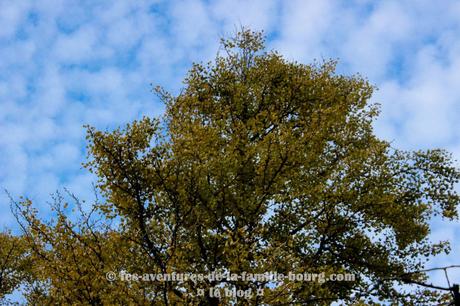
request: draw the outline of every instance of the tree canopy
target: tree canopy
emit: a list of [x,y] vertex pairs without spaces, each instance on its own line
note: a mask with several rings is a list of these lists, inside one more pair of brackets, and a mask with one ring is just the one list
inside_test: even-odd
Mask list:
[[[335,61],[316,62],[308,65],[286,60],[275,51],[266,51],[263,34],[244,29],[234,36],[221,42],[221,49],[213,62],[193,65],[185,78],[183,90],[175,96],[158,87],[155,91],[167,107],[164,115],[158,118],[145,117],[113,131],[101,131],[88,126],[88,162],[84,165],[98,177],[97,189],[103,197],[91,205],[83,204],[71,194],[57,194],[54,200],[55,220],[41,220],[29,200],[14,202],[13,209],[24,232],[20,237],[22,254],[33,264],[24,269],[12,268],[26,272],[24,293],[30,304],[109,305],[293,305],[328,305],[334,301],[350,305],[368,305],[383,301],[416,305],[433,302],[439,298],[434,292],[409,290],[401,284],[425,281],[426,274],[410,272],[422,270],[432,255],[450,251],[447,241],[432,242],[428,239],[431,217],[438,215],[447,220],[457,219],[459,197],[454,188],[460,177],[460,173],[449,153],[443,150],[407,151],[398,150],[375,135],[372,125],[379,113],[379,106],[369,102],[374,88],[363,76],[337,74]],[[274,272],[286,275],[312,273],[329,275],[349,273],[355,276],[353,281],[299,281],[287,278],[280,280],[205,279],[198,281],[121,281],[122,273],[138,274],[205,273],[217,272],[241,275]],[[215,288],[253,292],[251,296],[238,297],[215,293]],[[0,289],[7,294],[16,285],[14,278],[5,282],[0,277]],[[1,258],[5,258],[3,245],[13,241],[0,236]],[[107,272],[115,272],[115,279],[107,279]],[[68,202],[75,210],[70,218]]]

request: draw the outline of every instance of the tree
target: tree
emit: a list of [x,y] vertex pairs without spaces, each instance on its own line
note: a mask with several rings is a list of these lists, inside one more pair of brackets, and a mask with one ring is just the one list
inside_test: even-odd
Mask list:
[[0,301],[6,298],[6,295],[11,294],[24,279],[26,277],[25,273],[26,267],[25,265],[27,261],[25,257],[25,246],[22,239],[13,235],[8,231],[0,232]]
[[[430,218],[438,214],[447,220],[456,219],[459,196],[454,189],[460,175],[449,154],[440,149],[411,152],[398,150],[373,134],[372,123],[378,114],[378,106],[369,103],[374,87],[358,75],[346,76],[335,73],[335,61],[306,65],[286,60],[276,52],[266,51],[262,34],[244,29],[231,38],[222,40],[222,52],[209,64],[194,64],[185,79],[185,88],[175,97],[161,88],[154,89],[166,106],[165,115],[159,118],[144,118],[113,131],[100,131],[88,126],[89,160],[85,166],[99,177],[98,188],[105,199],[92,205],[92,214],[80,209],[82,218],[72,222],[66,215],[66,200],[58,195],[55,202],[56,221],[47,223],[39,220],[27,200],[16,204],[16,215],[20,216],[29,253],[35,264],[32,273],[36,290],[29,290],[29,299],[36,302],[74,304],[229,305],[236,301],[239,305],[328,305],[333,301],[356,305],[372,304],[377,299],[410,305],[434,301],[434,293],[400,289],[400,284],[425,281],[425,273],[408,273],[422,269],[430,256],[449,251],[448,242],[431,243],[428,239]],[[285,275],[311,273],[323,274],[353,273],[355,281],[306,282],[289,279],[277,280],[208,279],[176,281],[106,281],[105,274],[108,270],[120,275],[124,273],[210,273],[214,271],[244,275],[276,272]],[[225,288],[253,294],[237,299],[225,293]]]

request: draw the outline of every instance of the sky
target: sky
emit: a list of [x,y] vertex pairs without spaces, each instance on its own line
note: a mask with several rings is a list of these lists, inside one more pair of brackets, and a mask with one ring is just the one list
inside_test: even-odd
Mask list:
[[[192,63],[212,60],[218,50],[220,37],[232,35],[241,25],[266,32],[268,49],[276,49],[287,58],[308,64],[316,60],[339,59],[338,72],[346,74],[360,73],[378,88],[371,101],[381,104],[382,115],[374,124],[376,134],[401,149],[443,148],[451,151],[455,159],[460,160],[460,93],[460,1],[443,0],[369,1],[252,0],[118,1],[0,0],[0,189],[6,189],[13,197],[26,196],[32,199],[37,207],[46,212],[50,193],[66,187],[82,199],[91,199],[93,176],[80,165],[86,160],[85,123],[101,129],[112,129],[144,116],[158,116],[165,110],[151,90],[153,85],[160,85],[173,94],[181,89],[183,77]],[[432,240],[447,239],[452,242],[452,253],[432,260],[430,266],[442,266],[460,263],[460,222],[448,224],[435,220],[433,224]],[[0,228],[15,225],[6,193],[0,192]],[[432,273],[432,282],[445,286],[445,275]],[[449,277],[460,282],[459,270],[449,270]]]

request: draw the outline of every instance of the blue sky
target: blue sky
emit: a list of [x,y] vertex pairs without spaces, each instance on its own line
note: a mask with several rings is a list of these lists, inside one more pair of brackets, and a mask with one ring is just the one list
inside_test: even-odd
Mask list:
[[[359,72],[380,88],[372,99],[382,104],[382,115],[375,124],[376,133],[383,138],[392,141],[394,146],[406,149],[442,147],[452,151],[455,158],[460,159],[460,19],[460,1],[409,0],[405,1],[331,1],[232,0],[212,1],[189,0],[183,1],[118,1],[0,0],[0,188],[8,190],[15,197],[22,195],[29,196],[39,208],[46,210],[49,194],[65,186],[82,198],[92,199],[91,182],[95,180],[80,164],[85,161],[85,132],[83,125],[88,124],[104,129],[118,126],[145,115],[162,114],[163,107],[151,92],[151,83],[160,85],[175,93],[182,87],[181,81],[192,62],[211,60],[217,52],[219,37],[232,34],[241,25],[265,31],[269,39],[267,44],[288,58],[306,63],[318,59],[339,58],[339,72],[350,74]],[[460,248],[460,226],[458,222],[446,225],[434,220],[433,239],[449,239],[454,252],[433,261],[431,265],[459,264]],[[3,192],[0,196],[0,226],[15,226],[7,198]],[[444,285],[444,275],[433,275],[433,282]],[[451,271],[451,278],[460,280],[460,271]]]

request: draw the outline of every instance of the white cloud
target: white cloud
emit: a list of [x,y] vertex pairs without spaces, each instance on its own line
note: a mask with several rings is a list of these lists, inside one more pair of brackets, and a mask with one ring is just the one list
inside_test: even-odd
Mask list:
[[25,1],[15,1],[13,2],[4,0],[0,2],[0,18],[2,25],[0,28],[0,39],[5,38],[9,38],[15,35],[19,25],[27,16],[26,14],[28,10],[29,2]]
[[215,28],[207,7],[202,0],[182,0],[174,3],[171,8],[171,16],[175,22],[170,23],[171,32],[175,34],[175,43],[179,46],[185,46],[190,47],[199,46],[207,42]]
[[303,61],[309,61],[315,58],[319,58],[323,55],[329,54],[322,54],[322,48],[327,40],[333,38],[328,35],[328,31],[333,25],[336,15],[334,11],[334,6],[332,1],[305,1],[297,0],[295,1],[287,1],[281,10],[280,25],[278,30],[279,34],[279,38],[274,45],[275,48],[290,58]]
[[90,60],[95,60],[109,56],[110,56],[111,50],[96,45],[99,43],[98,30],[93,27],[95,26],[84,26],[70,34],[65,34],[59,37],[54,47],[53,54],[59,61],[65,64],[76,64]]
[[210,10],[214,18],[222,22],[225,33],[218,33],[227,35],[234,32],[240,25],[247,26],[255,30],[263,30],[268,32],[275,30],[275,26],[278,22],[278,15],[276,10],[280,7],[277,1],[271,0],[263,0],[247,1],[239,0],[237,1],[229,0],[210,2]]
[[44,69],[42,78],[38,79],[37,90],[35,96],[31,102],[35,106],[36,112],[46,117],[51,116],[60,115],[57,113],[61,110],[65,103],[65,89],[61,75],[56,66],[50,65]]

